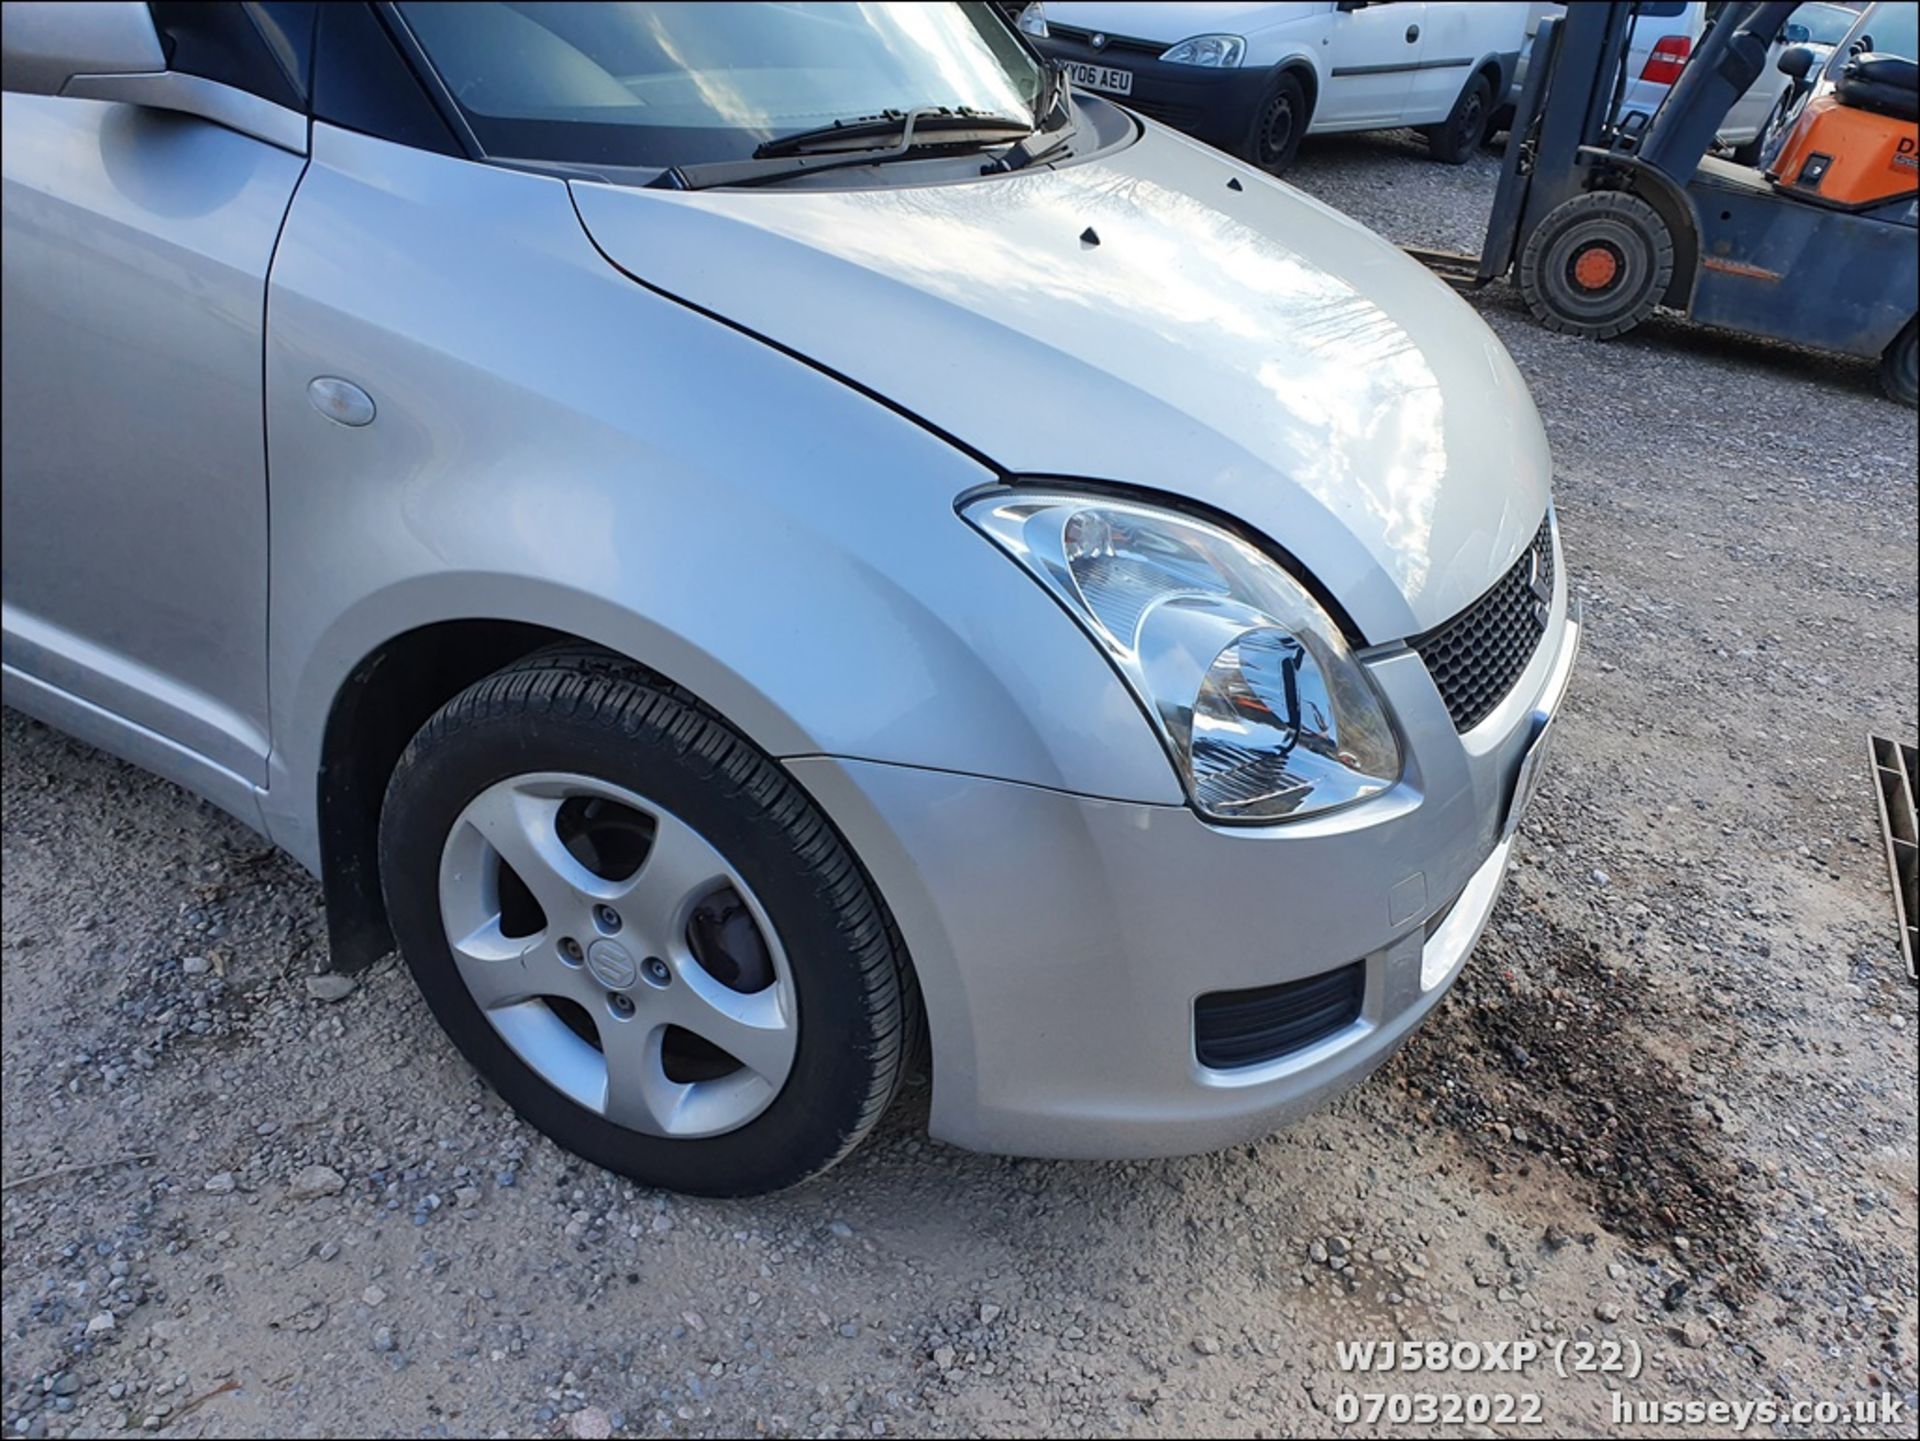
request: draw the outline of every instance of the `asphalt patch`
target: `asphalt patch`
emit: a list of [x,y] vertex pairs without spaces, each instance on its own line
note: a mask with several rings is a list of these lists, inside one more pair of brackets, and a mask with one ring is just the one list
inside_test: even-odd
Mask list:
[[1599,943],[1570,933],[1533,913],[1518,933],[1490,933],[1444,1006],[1394,1061],[1399,1079],[1457,1133],[1467,1150],[1497,1172],[1550,1164],[1574,1185],[1605,1229],[1640,1245],[1682,1253],[1695,1287],[1710,1287],[1731,1304],[1744,1304],[1768,1274],[1755,1249],[1752,1208],[1743,1191],[1739,1170],[1687,1075],[1649,1048],[1649,1040],[1662,1037],[1679,1050],[1702,1031],[1701,1018],[1682,1000],[1671,1010],[1635,980],[1633,968],[1611,968]]

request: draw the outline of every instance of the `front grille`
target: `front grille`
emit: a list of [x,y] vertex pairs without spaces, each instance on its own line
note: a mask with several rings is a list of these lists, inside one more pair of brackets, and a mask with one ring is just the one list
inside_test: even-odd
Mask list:
[[1127,37],[1109,35],[1105,46],[1098,49],[1092,47],[1090,37],[1096,32],[1083,28],[1049,23],[1049,35],[1086,47],[1096,55],[1109,54],[1143,55],[1156,58],[1170,47],[1171,42],[1158,42]]
[[1202,112],[1199,106],[1175,104],[1131,95],[1106,96],[1115,103],[1175,129],[1186,131],[1197,128],[1201,122]]
[[1301,1049],[1350,1025],[1360,1014],[1365,978],[1365,961],[1357,961],[1342,968],[1297,981],[1253,989],[1207,993],[1195,1003],[1195,1045],[1199,1064],[1212,1069],[1230,1069],[1263,1063]]
[[1437,628],[1410,642],[1427,666],[1456,727],[1463,733],[1479,723],[1510,693],[1541,642],[1556,580],[1550,514],[1527,550],[1499,582],[1469,608]]

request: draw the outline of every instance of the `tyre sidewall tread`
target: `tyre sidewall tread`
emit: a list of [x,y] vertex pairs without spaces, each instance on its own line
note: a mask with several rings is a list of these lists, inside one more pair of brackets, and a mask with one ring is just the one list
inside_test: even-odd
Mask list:
[[[898,1088],[914,1029],[916,997],[896,932],[853,854],[795,781],[692,697],[607,654],[588,651],[542,652],[467,689],[433,717],[409,745],[391,777],[381,821],[382,878],[401,951],[436,1016],[468,1059],[529,1121],[568,1149],[646,1184],[708,1196],[754,1194],[798,1184],[842,1159],[878,1120]],[[438,870],[446,833],[469,800],[494,781],[543,770],[577,771],[628,786],[692,825],[728,857],[779,928],[798,998],[800,1037],[794,1068],[779,1096],[757,1118],[735,1131],[700,1139],[657,1139],[627,1130],[568,1100],[518,1059],[471,998],[454,965],[439,911]]]
[[[1597,339],[1609,339],[1632,330],[1657,308],[1671,282],[1675,255],[1674,241],[1659,213],[1638,197],[1621,191],[1591,191],[1564,202],[1540,222],[1526,242],[1518,266],[1518,284],[1531,312],[1542,325],[1557,332]],[[1547,255],[1562,232],[1594,215],[1608,215],[1636,227],[1647,236],[1650,280],[1642,296],[1619,314],[1594,318],[1569,315],[1553,307],[1548,280],[1543,273]]]
[[1920,318],[1909,321],[1905,329],[1886,350],[1880,363],[1879,376],[1884,392],[1893,400],[1909,407],[1920,404],[1920,351]]
[[[1447,164],[1464,164],[1485,141],[1494,112],[1492,87],[1483,73],[1476,73],[1466,83],[1444,122],[1427,133],[1429,152],[1434,159]],[[1477,93],[1480,98],[1480,121],[1473,136],[1461,132],[1471,100]]]
[[[1306,99],[1305,88],[1297,74],[1290,70],[1280,70],[1275,72],[1264,91],[1252,118],[1242,150],[1243,158],[1268,174],[1278,177],[1284,174],[1296,158],[1301,143],[1311,122],[1311,110]],[[1264,158],[1262,143],[1266,114],[1283,89],[1290,90],[1295,125],[1288,142],[1277,157]]]

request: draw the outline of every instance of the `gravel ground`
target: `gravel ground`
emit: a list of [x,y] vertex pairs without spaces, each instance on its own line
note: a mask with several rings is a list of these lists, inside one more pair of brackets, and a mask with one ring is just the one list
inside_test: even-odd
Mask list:
[[[576,1163],[512,1118],[454,1055],[392,960],[352,982],[313,976],[325,956],[318,887],[212,807],[9,712],[4,727],[4,1430],[29,1437],[149,1429],[177,1435],[1281,1434],[1330,1430],[1342,1392],[1537,1392],[1548,1433],[1605,1432],[1611,1390],[1631,1400],[1854,1400],[1891,1390],[1907,1417],[1866,1433],[1911,1436],[1916,1378],[1915,995],[1900,966],[1864,758],[1866,732],[1916,733],[1916,418],[1879,397],[1870,368],[1657,322],[1605,347],[1551,336],[1502,288],[1475,300],[1531,382],[1554,445],[1566,552],[1591,625],[1584,660],[1509,891],[1468,974],[1416,1041],[1371,1083],[1262,1144],[1182,1161],[1101,1166],[980,1158],[926,1140],[924,1092],[909,1094],[850,1163],[802,1191],[755,1203],[696,1203],[646,1192]],[[1409,136],[1308,143],[1296,182],[1398,239],[1474,250],[1498,162],[1436,167]],[[1355,1377],[1336,1369],[1336,1341],[1616,1341],[1643,1360],[1634,1379],[1589,1373]]]

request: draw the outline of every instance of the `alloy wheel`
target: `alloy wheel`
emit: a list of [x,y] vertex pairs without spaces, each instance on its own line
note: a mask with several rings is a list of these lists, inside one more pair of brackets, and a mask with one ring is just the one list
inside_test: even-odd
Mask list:
[[750,887],[716,847],[690,825],[633,791],[581,773],[534,773],[500,779],[469,801],[446,837],[439,872],[440,913],[459,976],[490,1024],[528,1067],[575,1103],[625,1128],[655,1136],[689,1138],[722,1134],[751,1122],[778,1096],[792,1069],[799,1031],[792,975],[777,935]]

